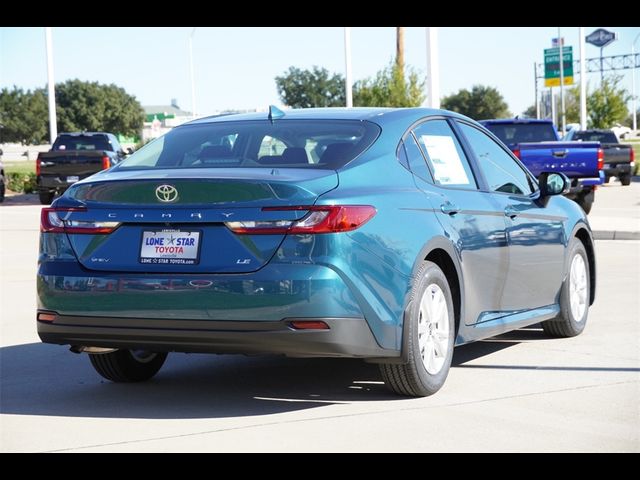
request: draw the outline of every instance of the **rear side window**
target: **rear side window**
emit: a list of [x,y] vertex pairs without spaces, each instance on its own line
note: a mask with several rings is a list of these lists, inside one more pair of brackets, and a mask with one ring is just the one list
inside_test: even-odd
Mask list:
[[477,185],[468,161],[460,145],[451,128],[445,120],[434,120],[423,123],[413,131],[425,155],[436,184],[444,186],[475,189]]
[[617,138],[613,132],[596,132],[583,131],[579,132],[576,132],[573,138],[576,140],[589,141],[605,143],[618,143]]
[[56,151],[73,150],[75,151],[80,150],[103,150],[112,151],[114,150],[105,135],[60,135],[54,143],[52,150]]
[[256,168],[260,167],[336,169],[342,167],[361,153],[373,143],[380,131],[379,127],[372,123],[364,121],[308,120],[281,120],[272,123],[267,120],[251,121],[234,121],[188,125],[178,127],[136,152],[118,166],[119,169],[192,168]]

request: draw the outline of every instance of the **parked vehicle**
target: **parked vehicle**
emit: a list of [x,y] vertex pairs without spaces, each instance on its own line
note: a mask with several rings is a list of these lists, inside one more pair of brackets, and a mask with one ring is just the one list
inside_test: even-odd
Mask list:
[[620,139],[625,139],[631,137],[633,133],[632,129],[626,126],[621,125],[620,123],[616,123],[612,128],[611,126],[611,131]]
[[42,204],[50,204],[56,194],[61,194],[72,184],[101,170],[107,169],[121,161],[126,155],[114,134],[102,132],[80,132],[78,133],[61,133],[56,139],[50,151],[39,154],[36,161],[36,172],[39,197]]
[[536,177],[547,171],[561,172],[567,175],[571,181],[571,188],[567,196],[580,205],[588,215],[594,202],[595,190],[604,181],[603,164],[603,153],[598,142],[560,142],[554,124],[549,120],[521,119],[514,119],[486,120],[480,122],[505,143]]
[[610,130],[598,129],[582,130],[572,130],[565,135],[564,139],[568,141],[577,141],[600,142],[604,157],[604,165],[605,183],[608,183],[611,177],[618,177],[622,185],[630,185],[634,164],[635,166],[634,151],[631,145],[620,143],[617,136]]
[[[4,167],[1,160],[0,161],[0,204],[4,201],[6,189],[6,178],[5,174]],[[2,154],[2,150],[0,150],[0,157]]]
[[42,342],[71,345],[73,352],[86,352],[99,375],[116,382],[143,381],[157,374],[169,352],[273,353],[296,357],[355,357],[379,364],[385,383],[400,395],[423,396],[435,393],[446,381],[454,347],[540,322],[547,334],[566,338],[583,332],[596,287],[594,243],[584,211],[561,195],[570,185],[564,173],[542,172],[538,181],[496,137],[470,118],[438,109],[369,109],[310,109],[204,118],[176,127],[117,166],[75,183],[49,207],[42,210],[38,282],[37,330]]

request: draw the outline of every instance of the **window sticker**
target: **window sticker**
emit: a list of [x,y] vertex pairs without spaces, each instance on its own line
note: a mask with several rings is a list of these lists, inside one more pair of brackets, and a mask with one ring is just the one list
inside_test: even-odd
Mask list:
[[426,149],[434,170],[434,178],[439,184],[446,185],[470,185],[471,182],[463,166],[462,161],[457,151],[453,138],[449,136],[433,135],[421,135],[421,139]]

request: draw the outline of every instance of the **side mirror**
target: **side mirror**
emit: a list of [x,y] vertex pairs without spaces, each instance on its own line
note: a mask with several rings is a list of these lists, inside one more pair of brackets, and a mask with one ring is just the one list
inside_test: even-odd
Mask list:
[[541,193],[541,197],[547,197],[555,195],[561,195],[569,193],[571,186],[571,182],[565,174],[558,172],[544,172],[538,177]]

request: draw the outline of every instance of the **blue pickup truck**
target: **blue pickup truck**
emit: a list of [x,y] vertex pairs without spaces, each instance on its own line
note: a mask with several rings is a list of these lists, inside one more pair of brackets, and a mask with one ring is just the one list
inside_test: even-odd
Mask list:
[[556,171],[564,173],[571,179],[571,191],[566,195],[580,205],[587,214],[591,211],[594,200],[596,186],[604,183],[603,160],[603,151],[599,142],[560,141],[554,125],[551,120],[517,119],[484,120],[480,122],[512,150],[535,176],[539,176],[543,172]]

